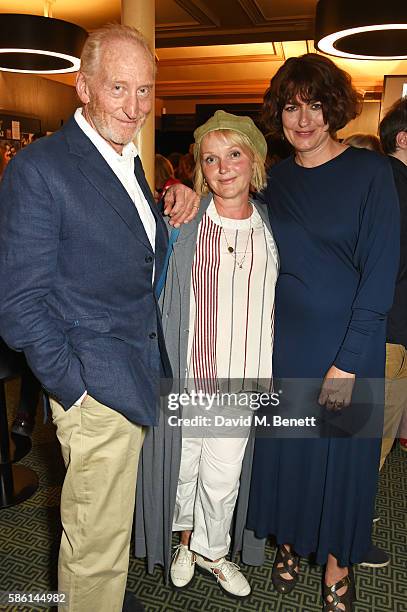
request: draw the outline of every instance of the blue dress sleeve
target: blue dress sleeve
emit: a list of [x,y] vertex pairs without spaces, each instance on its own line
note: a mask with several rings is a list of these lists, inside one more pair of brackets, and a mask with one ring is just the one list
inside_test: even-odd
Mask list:
[[358,289],[352,307],[352,316],[342,344],[334,361],[335,367],[348,372],[358,374],[371,337],[385,320],[393,301],[395,282],[399,264],[400,223],[399,206],[392,170],[388,160],[383,160],[372,179],[361,212],[359,233],[354,256],[354,265],[358,269],[360,277]]

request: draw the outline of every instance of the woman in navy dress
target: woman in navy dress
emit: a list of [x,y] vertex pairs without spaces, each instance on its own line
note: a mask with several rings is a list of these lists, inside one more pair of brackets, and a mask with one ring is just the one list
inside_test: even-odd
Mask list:
[[[385,317],[392,303],[399,244],[398,205],[389,162],[383,156],[369,151],[347,147],[336,140],[335,133],[357,115],[358,96],[351,84],[350,77],[327,58],[313,53],[297,58],[290,58],[277,73],[265,95],[264,117],[271,132],[281,134],[294,147],[294,155],[271,169],[265,197],[270,207],[271,223],[280,254],[281,268],[276,290],[275,317],[274,376],[288,378],[321,379],[320,405],[331,411],[347,411],[350,403],[354,384],[364,378],[383,378],[385,359]],[[351,610],[355,595],[351,565],[362,561],[371,543],[371,530],[380,454],[380,438],[348,437],[310,439],[281,439],[259,438],[256,442],[247,525],[260,539],[274,533],[279,545],[273,569],[273,584],[280,593],[288,593],[297,583],[300,557],[314,552],[317,562],[326,565],[323,592],[323,609],[327,612]]]

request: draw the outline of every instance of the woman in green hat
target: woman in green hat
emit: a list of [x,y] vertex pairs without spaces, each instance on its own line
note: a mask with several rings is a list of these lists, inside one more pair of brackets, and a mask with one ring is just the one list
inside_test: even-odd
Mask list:
[[[180,543],[176,548],[170,568],[171,582],[175,588],[187,588],[191,583],[196,568],[214,577],[226,593],[240,599],[248,596],[252,589],[238,566],[227,559],[231,539],[229,533],[239,488],[240,476],[252,422],[252,411],[246,389],[270,392],[272,372],[274,289],[277,277],[278,257],[265,204],[254,203],[251,195],[265,186],[265,161],[267,149],[264,137],[250,118],[219,111],[195,132],[195,190],[202,196],[196,219],[182,227],[171,253],[165,286],[161,296],[165,340],[172,364],[175,382],[159,426],[147,433],[141,465],[155,465],[154,475],[141,467],[137,519],[145,530],[145,543],[139,543],[138,550],[147,554],[151,569],[156,561],[168,565],[172,531],[180,531]],[[165,468],[166,473],[161,487],[157,480]],[[160,538],[160,526],[164,523],[164,532]]]

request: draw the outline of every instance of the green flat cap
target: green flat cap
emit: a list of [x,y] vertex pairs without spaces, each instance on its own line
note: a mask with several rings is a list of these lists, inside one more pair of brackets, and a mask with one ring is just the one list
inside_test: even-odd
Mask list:
[[255,149],[264,163],[267,153],[267,144],[263,135],[249,116],[239,116],[228,113],[222,110],[218,110],[208,121],[194,131],[195,144],[194,151],[195,160],[197,160],[202,139],[205,135],[213,131],[220,130],[232,130],[246,136],[250,141],[254,149]]

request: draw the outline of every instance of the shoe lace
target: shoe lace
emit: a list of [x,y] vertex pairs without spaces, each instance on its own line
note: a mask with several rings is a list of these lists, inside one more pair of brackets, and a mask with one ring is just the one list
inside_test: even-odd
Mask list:
[[237,572],[240,572],[240,568],[238,564],[226,560],[216,568],[219,571],[213,572],[216,576],[219,581],[222,574],[224,578],[227,581],[231,579],[235,576]]
[[[194,556],[185,545],[180,544],[174,547],[175,550],[173,554],[172,559],[177,561],[177,564],[191,564],[191,560],[194,564],[195,561]],[[192,560],[191,558],[192,555]]]

